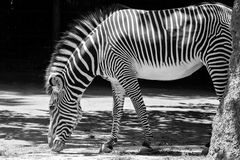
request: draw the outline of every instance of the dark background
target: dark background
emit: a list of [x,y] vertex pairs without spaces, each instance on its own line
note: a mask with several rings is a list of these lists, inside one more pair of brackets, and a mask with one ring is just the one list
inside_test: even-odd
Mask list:
[[[61,34],[73,20],[78,18],[79,16],[100,6],[110,5],[112,3],[118,3],[126,5],[133,8],[144,9],[162,9],[179,7],[183,7],[189,5],[199,4],[203,2],[214,2],[212,1],[190,0],[167,0],[163,1],[159,0],[4,0],[0,2],[0,54],[1,52],[0,61],[0,83],[5,83],[9,84],[14,83],[36,84],[43,87],[44,79],[44,74],[52,53],[54,44]],[[212,85],[211,80],[205,68],[202,68],[191,76],[182,80],[178,80],[170,83],[171,82],[140,81],[143,84],[149,86],[172,87],[187,86],[196,88],[208,88],[212,89]],[[218,1],[229,6],[233,6],[233,0],[222,0]],[[105,84],[105,82],[99,78],[93,82],[97,84]]]

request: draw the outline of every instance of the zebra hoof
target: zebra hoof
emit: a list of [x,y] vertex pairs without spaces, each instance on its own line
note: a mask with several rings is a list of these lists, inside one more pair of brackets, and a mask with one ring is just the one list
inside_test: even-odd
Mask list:
[[99,153],[111,153],[113,149],[113,147],[108,145],[109,144],[102,144],[100,147]]
[[204,147],[201,153],[203,155],[207,155],[209,151],[209,148],[208,147]]
[[137,154],[138,155],[155,155],[160,153],[158,150],[154,149],[151,147],[142,147]]

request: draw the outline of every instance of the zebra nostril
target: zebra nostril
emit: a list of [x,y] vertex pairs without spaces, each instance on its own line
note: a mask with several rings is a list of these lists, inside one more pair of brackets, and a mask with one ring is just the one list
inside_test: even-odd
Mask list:
[[63,150],[64,146],[65,146],[65,142],[59,139],[55,139],[53,142],[53,144],[51,148],[52,151],[57,152],[61,152],[59,151]]

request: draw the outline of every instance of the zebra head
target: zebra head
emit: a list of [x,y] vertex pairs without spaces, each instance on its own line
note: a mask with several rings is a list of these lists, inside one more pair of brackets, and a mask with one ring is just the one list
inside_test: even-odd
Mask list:
[[78,99],[72,97],[68,92],[69,88],[65,85],[63,77],[59,74],[54,74],[49,77],[48,84],[48,90],[50,95],[51,93],[51,97],[49,105],[50,115],[50,122],[48,136],[48,144],[52,151],[58,152],[62,150],[65,144],[65,142],[70,136],[77,125],[82,116],[81,107],[80,107]]

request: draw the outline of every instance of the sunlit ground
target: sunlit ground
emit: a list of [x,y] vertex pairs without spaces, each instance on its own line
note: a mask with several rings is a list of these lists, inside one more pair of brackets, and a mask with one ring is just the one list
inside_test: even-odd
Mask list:
[[[48,117],[48,104],[49,98],[40,87],[30,86],[19,87],[17,86],[0,85],[0,156],[11,159],[28,158],[37,158],[48,159],[50,156],[57,159],[62,158],[71,158],[102,159],[101,156],[112,159],[119,159],[118,156],[136,155],[141,144],[143,136],[141,126],[138,122],[134,109],[129,98],[126,98],[124,109],[119,140],[113,153],[109,155],[99,155],[98,153],[100,144],[106,141],[109,136],[111,129],[111,116],[112,104],[111,89],[100,86],[92,86],[85,94],[81,102],[82,108],[84,112],[84,117],[71,138],[66,145],[65,150],[60,154],[51,153],[47,145],[47,132],[49,120]],[[143,88],[143,94],[145,103],[149,112],[149,117],[154,136],[153,147],[160,151],[160,155],[155,155],[150,159],[159,159],[161,155],[166,157],[186,155],[191,155],[199,158],[203,147],[210,139],[212,116],[213,118],[218,102],[213,93],[205,90],[199,91],[188,89],[169,89]],[[131,156],[127,159],[135,159]]]

